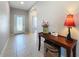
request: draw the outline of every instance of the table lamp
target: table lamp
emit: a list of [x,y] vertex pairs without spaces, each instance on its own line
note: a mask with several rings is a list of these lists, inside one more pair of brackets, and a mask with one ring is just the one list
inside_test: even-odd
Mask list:
[[67,26],[68,28],[68,33],[67,38],[68,40],[72,39],[71,36],[70,30],[72,27],[76,27],[75,26],[74,18],[72,14],[68,14],[70,15],[67,15],[66,22],[65,20],[64,26]]

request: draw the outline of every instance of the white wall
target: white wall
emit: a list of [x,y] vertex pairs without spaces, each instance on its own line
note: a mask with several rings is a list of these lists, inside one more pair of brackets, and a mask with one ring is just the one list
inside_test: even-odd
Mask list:
[[10,22],[11,26],[10,24],[11,29],[10,27],[11,30],[10,31],[12,35],[14,32],[14,15],[24,15],[25,17],[25,33],[29,32],[28,25],[28,12],[27,11],[15,8],[10,8],[10,16],[11,14],[10,18]]
[[[65,19],[66,21],[66,16],[70,13],[74,15],[74,20],[76,24],[76,26],[74,29],[73,27],[71,31],[72,35],[72,38],[79,40],[79,29],[78,31],[79,27],[78,24],[79,26],[79,2],[77,1],[78,2],[74,2],[60,1],[56,2],[58,1],[53,1],[47,2],[49,1],[45,2],[47,1],[43,2],[44,1],[40,2],[39,2],[33,6],[37,9],[38,20],[38,24],[37,22],[38,26],[38,32],[39,32],[43,31],[42,26],[42,22],[44,19],[48,20],[49,24],[49,31],[52,32],[57,32],[62,35],[65,36],[66,36],[68,31],[67,30],[67,29],[64,25]],[[79,52],[78,50],[79,50],[78,46],[79,44],[79,43],[78,41],[77,48],[77,52]],[[77,53],[77,56],[79,56],[79,53]]]
[[0,54],[1,54],[4,47],[6,43],[9,38],[9,14],[10,10],[9,12],[9,6],[8,2],[1,2],[0,0]]
[[[66,21],[66,16],[71,13],[72,14],[73,14],[75,19],[74,20],[76,24],[76,28],[74,29],[75,28],[71,29],[74,31],[75,29],[76,31],[75,30],[76,34],[74,32],[75,36],[73,35],[71,36],[74,36],[74,39],[78,31],[76,30],[79,28],[78,24],[79,26],[79,19],[78,21],[79,17],[79,9],[78,11],[79,7],[79,2],[68,2],[62,1],[64,2],[60,1],[56,2],[58,1],[55,2],[55,1],[50,2],[46,1],[48,2],[38,2],[38,3],[34,5],[34,9],[35,7],[37,11],[38,21],[38,32],[41,32],[42,30],[42,22],[44,19],[48,20],[49,24],[49,31],[52,32],[57,32],[61,34],[62,33],[60,32],[65,32],[63,33],[62,34],[64,34],[64,36],[67,35],[67,27],[66,29],[64,25],[65,19]],[[64,30],[65,28],[65,31]]]

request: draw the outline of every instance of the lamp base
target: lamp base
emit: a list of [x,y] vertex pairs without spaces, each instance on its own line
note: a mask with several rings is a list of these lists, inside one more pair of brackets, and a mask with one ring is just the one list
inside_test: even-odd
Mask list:
[[70,40],[71,40],[71,38],[70,27],[68,27],[68,32],[67,39]]
[[72,34],[68,33],[67,38],[69,41],[71,39],[71,35]]

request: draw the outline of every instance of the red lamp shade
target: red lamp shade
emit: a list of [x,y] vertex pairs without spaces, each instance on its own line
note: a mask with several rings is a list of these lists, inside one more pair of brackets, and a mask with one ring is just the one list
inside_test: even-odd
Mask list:
[[70,15],[67,15],[66,22],[65,20],[64,26],[73,27],[71,26],[75,27],[75,25],[74,18],[72,14],[68,14]]

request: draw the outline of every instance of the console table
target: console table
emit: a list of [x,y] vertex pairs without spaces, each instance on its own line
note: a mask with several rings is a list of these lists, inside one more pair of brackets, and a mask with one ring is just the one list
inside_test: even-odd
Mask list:
[[53,35],[41,32],[39,34],[38,32],[39,40],[39,45],[38,49],[40,52],[41,42],[41,38],[42,36],[45,40],[50,41],[55,44],[66,49],[66,53],[67,57],[71,57],[71,52],[74,58],[75,56],[76,58],[76,46],[77,40],[71,39],[73,40],[67,40],[67,38],[63,36],[59,35],[57,36],[53,36]]

